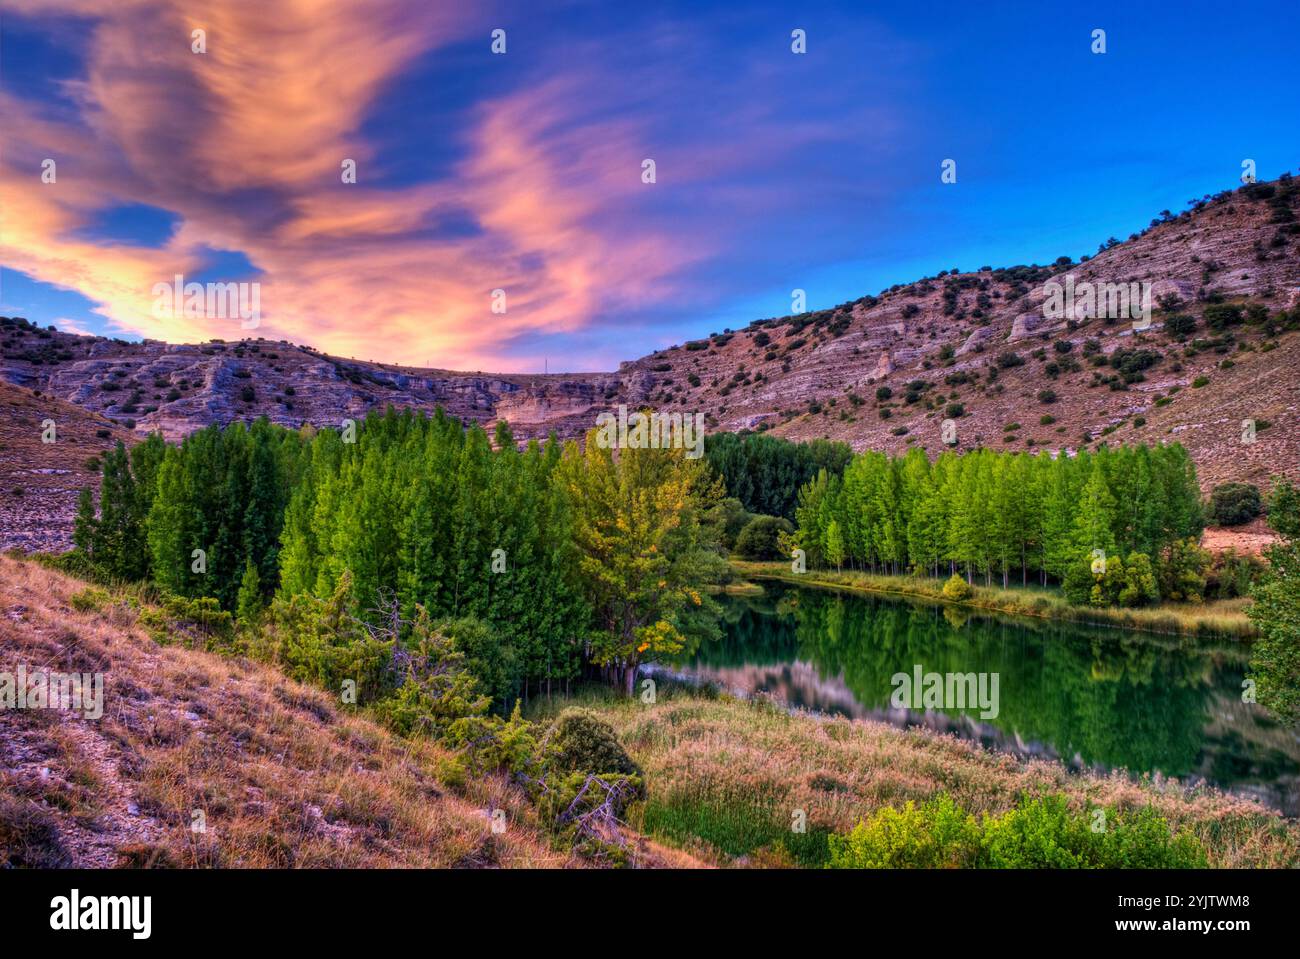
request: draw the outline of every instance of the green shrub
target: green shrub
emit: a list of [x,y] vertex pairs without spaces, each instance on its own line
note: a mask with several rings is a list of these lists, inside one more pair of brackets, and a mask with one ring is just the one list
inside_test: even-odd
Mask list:
[[149,606],[141,610],[138,621],[156,642],[167,644],[180,640],[186,645],[197,648],[228,647],[233,639],[233,622],[231,614],[221,608],[217,600],[212,597],[189,598],[171,594],[163,595],[160,606]]
[[1172,833],[1168,821],[1149,806],[1130,813],[1117,813],[1109,809],[1097,809],[1087,813],[1071,813],[1065,796],[1055,794],[1044,797],[1022,797],[1016,808],[998,816],[984,818],[979,866],[987,868],[1143,868],[1147,869],[1206,868],[1208,864],[1203,847],[1193,835]]
[[106,591],[93,587],[88,587],[69,597],[69,604],[78,612],[93,612],[101,610],[112,600]]
[[1204,310],[1204,318],[1209,329],[1215,332],[1221,333],[1231,326],[1238,325],[1243,322],[1243,315],[1240,307],[1232,304],[1211,304]]
[[1207,868],[1208,862],[1204,848],[1193,834],[1173,832],[1167,820],[1151,807],[1121,813],[1110,808],[1072,811],[1064,794],[1040,796],[1021,795],[1015,808],[1000,814],[986,814],[978,821],[944,794],[918,808],[910,800],[902,811],[886,806],[844,836],[829,836],[830,868],[943,868],[964,867],[1026,869],[1061,868]]
[[561,712],[554,725],[550,741],[554,751],[554,766],[566,772],[601,773],[643,777],[643,771],[622,746],[613,727],[601,719],[591,709],[569,708]]
[[735,551],[742,558],[754,560],[763,560],[783,558],[784,554],[779,545],[778,538],[783,533],[789,534],[794,532],[794,525],[782,517],[758,515],[754,517],[742,530],[736,540]]
[[1234,482],[1222,484],[1214,488],[1211,494],[1210,513],[1212,520],[1217,524],[1223,526],[1233,526],[1250,522],[1261,514],[1263,506],[1258,488],[1250,484]]
[[[330,600],[321,600],[309,594],[297,594],[291,600],[277,599],[273,607],[274,628],[264,634],[271,647],[261,652],[261,656],[277,662],[290,677],[337,693],[347,679],[356,683],[358,704],[370,702],[382,696],[389,684],[387,670],[396,642],[372,636],[359,622],[350,572],[344,572]],[[407,705],[417,698],[418,690],[406,689],[402,694]]]
[[881,808],[869,821],[860,822],[847,836],[833,835],[828,837],[830,853],[829,868],[848,869],[891,868],[952,868],[975,865],[979,852],[980,828],[974,817],[960,809],[948,795],[942,795],[918,808],[910,800],[901,811],[890,807]]

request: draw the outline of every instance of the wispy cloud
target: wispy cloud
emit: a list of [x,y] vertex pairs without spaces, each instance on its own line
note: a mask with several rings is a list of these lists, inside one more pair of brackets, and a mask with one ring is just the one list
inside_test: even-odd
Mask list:
[[[777,217],[794,205],[790,196],[761,176],[764,167],[842,135],[841,123],[811,116],[777,121],[771,103],[750,97],[746,82],[780,83],[755,72],[718,84],[719,103],[694,104],[673,71],[621,68],[614,58],[553,51],[511,87],[479,95],[464,107],[464,124],[445,132],[454,156],[442,176],[395,185],[373,175],[394,145],[362,134],[368,114],[421,59],[474,44],[487,71],[489,16],[422,0],[272,3],[250,0],[198,4],[175,0],[128,0],[106,7],[95,0],[8,0],[5,6],[35,15],[66,13],[92,18],[81,77],[64,91],[77,108],[72,115],[0,93],[12,145],[0,163],[0,263],[87,296],[115,329],[178,342],[243,335],[234,321],[153,316],[153,285],[207,270],[213,250],[237,251],[258,271],[263,319],[258,335],[309,342],[326,351],[392,361],[487,369],[540,368],[542,340],[554,349],[554,333],[578,337],[597,317],[605,323],[663,301],[689,302],[701,295],[697,271],[730,247],[748,226],[734,212]],[[180,224],[162,247],[86,240],[83,229],[101,210],[124,203],[147,204],[176,213]],[[692,43],[666,27],[653,39],[672,52]],[[661,184],[641,183],[641,161],[650,156],[659,164]],[[346,157],[358,163],[359,183],[343,184],[339,166]],[[41,160],[58,162],[57,183],[40,182]],[[207,54],[190,51],[193,29],[206,30]],[[491,294],[506,291],[506,313],[491,312]],[[892,121],[876,110],[867,120],[884,133]],[[613,361],[601,352],[586,363]]]

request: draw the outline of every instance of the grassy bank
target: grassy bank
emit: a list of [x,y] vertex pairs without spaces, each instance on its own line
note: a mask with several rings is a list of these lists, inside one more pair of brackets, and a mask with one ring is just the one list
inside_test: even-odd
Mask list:
[[[1020,792],[1056,791],[1067,796],[1072,808],[1107,806],[1126,811],[1151,805],[1177,829],[1190,831],[1204,844],[1211,866],[1256,868],[1300,865],[1300,827],[1257,804],[1208,789],[1188,789],[1175,782],[1135,782],[1125,775],[1070,774],[1059,763],[1022,760],[924,729],[901,730],[883,723],[789,712],[764,702],[664,690],[652,705],[593,691],[583,700],[618,731],[621,740],[646,771],[649,797],[631,813],[633,827],[717,865],[821,865],[827,857],[827,835],[844,832],[880,808],[929,799],[944,791],[972,813],[1001,812],[1013,807]],[[806,831],[793,832],[791,826],[800,809],[806,817]]]
[[1141,609],[1098,608],[1072,605],[1060,593],[1037,587],[1000,588],[975,585],[973,597],[963,601],[953,601],[942,595],[943,580],[904,575],[880,575],[854,571],[811,570],[802,574],[794,574],[786,562],[753,562],[732,560],[732,566],[742,578],[765,579],[859,592],[896,595],[1005,614],[1098,625],[1162,634],[1223,637],[1246,640],[1257,636],[1256,630],[1244,613],[1249,601],[1245,599],[1223,600],[1197,604],[1167,604]]
[[[13,670],[17,664],[103,674],[104,714],[93,721],[69,710],[8,709],[0,722],[0,867],[377,868],[582,867],[588,862],[553,844],[535,806],[503,775],[449,776],[449,750],[424,738],[402,738],[340,703],[337,695],[290,680],[273,666],[184,647],[180,636],[160,646],[141,622],[139,591],[87,588],[84,582],[32,563],[0,555],[0,669]],[[648,865],[695,866],[689,856],[642,843],[638,862]],[[509,828],[496,833],[486,812],[503,809]],[[205,829],[195,832],[196,813],[202,815]]]

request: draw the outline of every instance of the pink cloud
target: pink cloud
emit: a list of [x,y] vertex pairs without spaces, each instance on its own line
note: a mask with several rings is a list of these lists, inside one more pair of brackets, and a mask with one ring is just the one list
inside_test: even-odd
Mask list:
[[[256,335],[300,341],[343,355],[456,368],[518,369],[535,361],[504,348],[533,334],[579,334],[592,320],[688,296],[685,276],[729,243],[732,221],[695,221],[688,232],[656,206],[666,190],[722,179],[717,195],[761,209],[772,197],[763,188],[725,182],[759,158],[803,148],[827,131],[811,121],[764,140],[740,113],[729,122],[730,135],[685,146],[662,141],[618,99],[639,82],[642,93],[666,79],[616,77],[597,63],[548,71],[546,81],[476,104],[464,129],[448,132],[465,154],[442,180],[399,187],[370,186],[366,177],[384,158],[359,132],[369,111],[417,58],[472,36],[481,38],[486,59],[489,19],[423,0],[270,3],[260,0],[197,4],[174,0],[128,0],[106,8],[96,0],[9,0],[9,6],[38,13],[55,9],[94,16],[83,78],[67,87],[79,110],[74,117],[46,117],[39,106],[0,95],[13,146],[0,160],[0,202],[8,213],[0,238],[0,263],[88,296],[115,328],[173,342],[245,335],[232,320],[155,317],[153,285],[202,271],[209,249],[240,251],[260,271],[262,323]],[[161,249],[78,239],[100,210],[118,203],[147,203],[179,214],[180,226]],[[449,217],[472,220],[478,231],[440,241],[431,227]],[[46,156],[59,160],[58,183],[41,184],[38,163]],[[650,156],[660,164],[660,184],[641,183],[641,161]],[[358,161],[359,183],[341,183],[342,159]],[[190,32],[206,29],[207,54],[190,51]],[[492,313],[491,293],[505,290],[507,313]]]

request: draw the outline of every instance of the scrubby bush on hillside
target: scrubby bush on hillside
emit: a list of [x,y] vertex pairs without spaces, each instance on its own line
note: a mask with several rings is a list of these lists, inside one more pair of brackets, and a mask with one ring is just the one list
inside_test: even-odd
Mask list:
[[258,641],[264,644],[257,652],[278,664],[290,677],[341,693],[345,681],[353,681],[358,704],[374,702],[392,685],[389,671],[395,639],[370,632],[358,619],[350,572],[344,571],[330,599],[322,600],[310,594],[298,594],[289,599],[277,598],[273,610],[274,627]]
[[567,772],[615,773],[630,776],[643,777],[643,771],[622,746],[612,726],[602,720],[589,709],[571,708],[563,711],[555,722],[550,742],[554,749],[556,766]]
[[1214,488],[1211,494],[1210,513],[1213,522],[1222,526],[1232,526],[1247,523],[1259,516],[1262,511],[1262,500],[1258,489],[1250,484],[1233,482],[1222,484]]
[[1217,333],[1222,333],[1231,326],[1240,325],[1243,321],[1243,315],[1240,307],[1233,304],[1211,304],[1204,310],[1204,318],[1209,329]]

